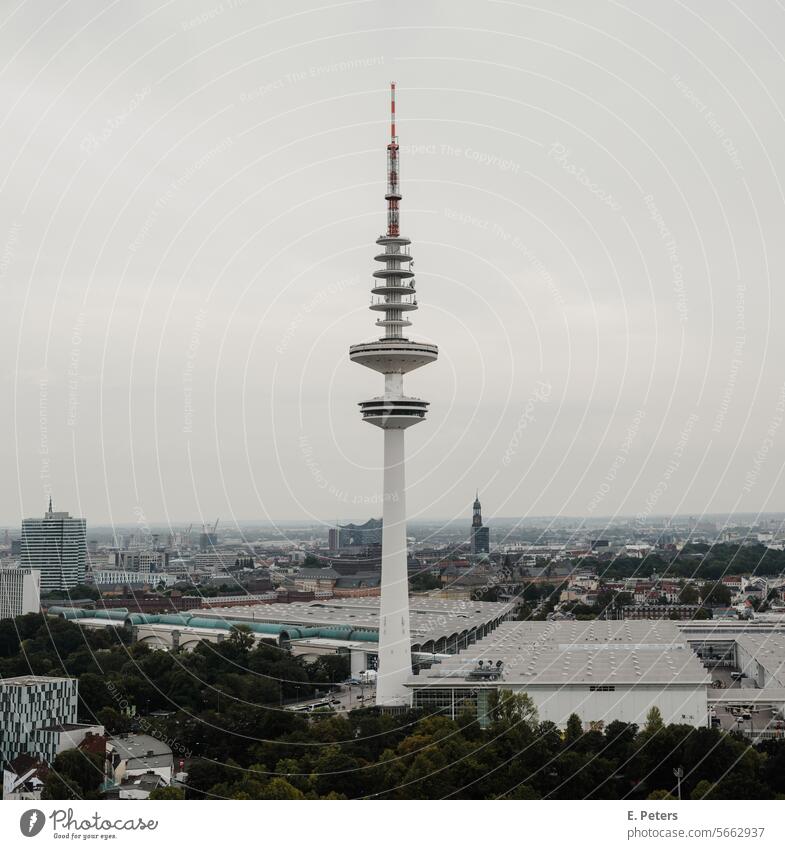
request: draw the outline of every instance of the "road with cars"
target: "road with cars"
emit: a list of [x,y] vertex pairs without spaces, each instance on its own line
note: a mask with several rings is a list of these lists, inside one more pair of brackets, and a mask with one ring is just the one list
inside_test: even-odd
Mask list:
[[331,709],[337,712],[345,712],[362,707],[375,705],[376,690],[374,684],[341,684],[337,690],[323,696],[285,705],[287,710],[306,713],[321,709]]

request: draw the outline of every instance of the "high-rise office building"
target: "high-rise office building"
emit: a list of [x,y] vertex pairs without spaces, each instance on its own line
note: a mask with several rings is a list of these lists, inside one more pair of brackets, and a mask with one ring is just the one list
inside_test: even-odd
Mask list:
[[395,83],[391,86],[391,138],[387,148],[387,232],[376,240],[381,249],[374,259],[385,266],[375,271],[370,309],[384,314],[375,324],[384,330],[384,336],[376,341],[350,346],[350,359],[384,375],[384,394],[360,403],[362,419],[384,430],[383,532],[382,537],[382,574],[377,687],[377,705],[405,705],[411,700],[405,684],[412,672],[407,563],[404,430],[425,418],[429,402],[403,394],[403,375],[436,360],[439,349],[434,345],[413,341],[403,335],[403,330],[412,323],[405,318],[406,313],[417,309],[412,258],[409,250],[410,240],[400,235],[398,206],[401,198],[398,176],[399,145],[395,129]]
[[22,567],[0,567],[0,620],[38,612],[40,608],[40,571]]
[[479,556],[490,553],[490,545],[489,528],[483,525],[481,511],[481,504],[477,492],[473,507],[473,514],[470,539],[471,543],[471,551],[472,555]]
[[49,508],[42,519],[24,519],[22,525],[21,566],[39,570],[41,574],[40,586],[42,592],[54,590],[68,590],[84,581],[87,561],[86,538],[86,520],[72,517],[66,512],[53,512],[50,497]]

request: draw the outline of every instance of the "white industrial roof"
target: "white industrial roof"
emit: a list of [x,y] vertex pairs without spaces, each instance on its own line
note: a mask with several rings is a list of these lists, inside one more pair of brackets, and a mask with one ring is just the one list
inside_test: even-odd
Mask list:
[[[294,603],[213,608],[190,612],[202,618],[214,618],[231,620],[311,626],[342,627],[378,630],[380,597],[361,597],[357,598],[329,599]],[[410,600],[410,624],[413,641],[431,641],[482,626],[507,614],[513,607],[509,603],[435,599],[413,596]]]
[[478,665],[478,661],[495,666],[499,660],[503,663],[502,679],[489,683],[496,688],[505,684],[562,686],[577,685],[597,686],[692,683],[705,685],[710,679],[706,670],[687,646],[676,624],[665,620],[573,621],[553,622],[506,622],[487,637],[458,655],[447,659],[409,681],[413,685],[441,686],[446,678],[459,679],[474,687],[486,682],[466,678]]

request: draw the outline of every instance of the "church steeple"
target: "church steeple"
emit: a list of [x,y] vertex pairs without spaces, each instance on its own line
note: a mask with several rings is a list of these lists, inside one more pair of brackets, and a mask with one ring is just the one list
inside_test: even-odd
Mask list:
[[479,499],[479,495],[477,490],[475,500],[473,506],[473,514],[472,527],[482,527],[481,505]]
[[490,550],[490,533],[489,528],[483,525],[479,492],[477,491],[475,496],[475,500],[473,506],[473,514],[470,539],[471,554],[474,556],[483,556],[489,554]]

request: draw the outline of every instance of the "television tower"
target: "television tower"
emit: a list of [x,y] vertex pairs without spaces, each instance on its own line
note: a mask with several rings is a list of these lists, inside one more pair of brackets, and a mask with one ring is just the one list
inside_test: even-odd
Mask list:
[[384,314],[375,323],[384,330],[384,335],[376,341],[350,346],[349,359],[384,375],[384,394],[359,403],[363,420],[384,430],[384,459],[382,565],[377,683],[376,702],[380,705],[407,705],[410,699],[404,684],[411,674],[411,649],[406,536],[404,431],[425,418],[429,402],[403,394],[403,375],[437,359],[438,346],[409,340],[402,331],[412,323],[404,315],[417,309],[414,274],[411,268],[410,240],[400,235],[399,226],[399,148],[395,125],[395,83],[391,83],[391,135],[387,150],[387,231],[375,241],[382,248],[374,260],[385,265],[373,272],[370,309]]

